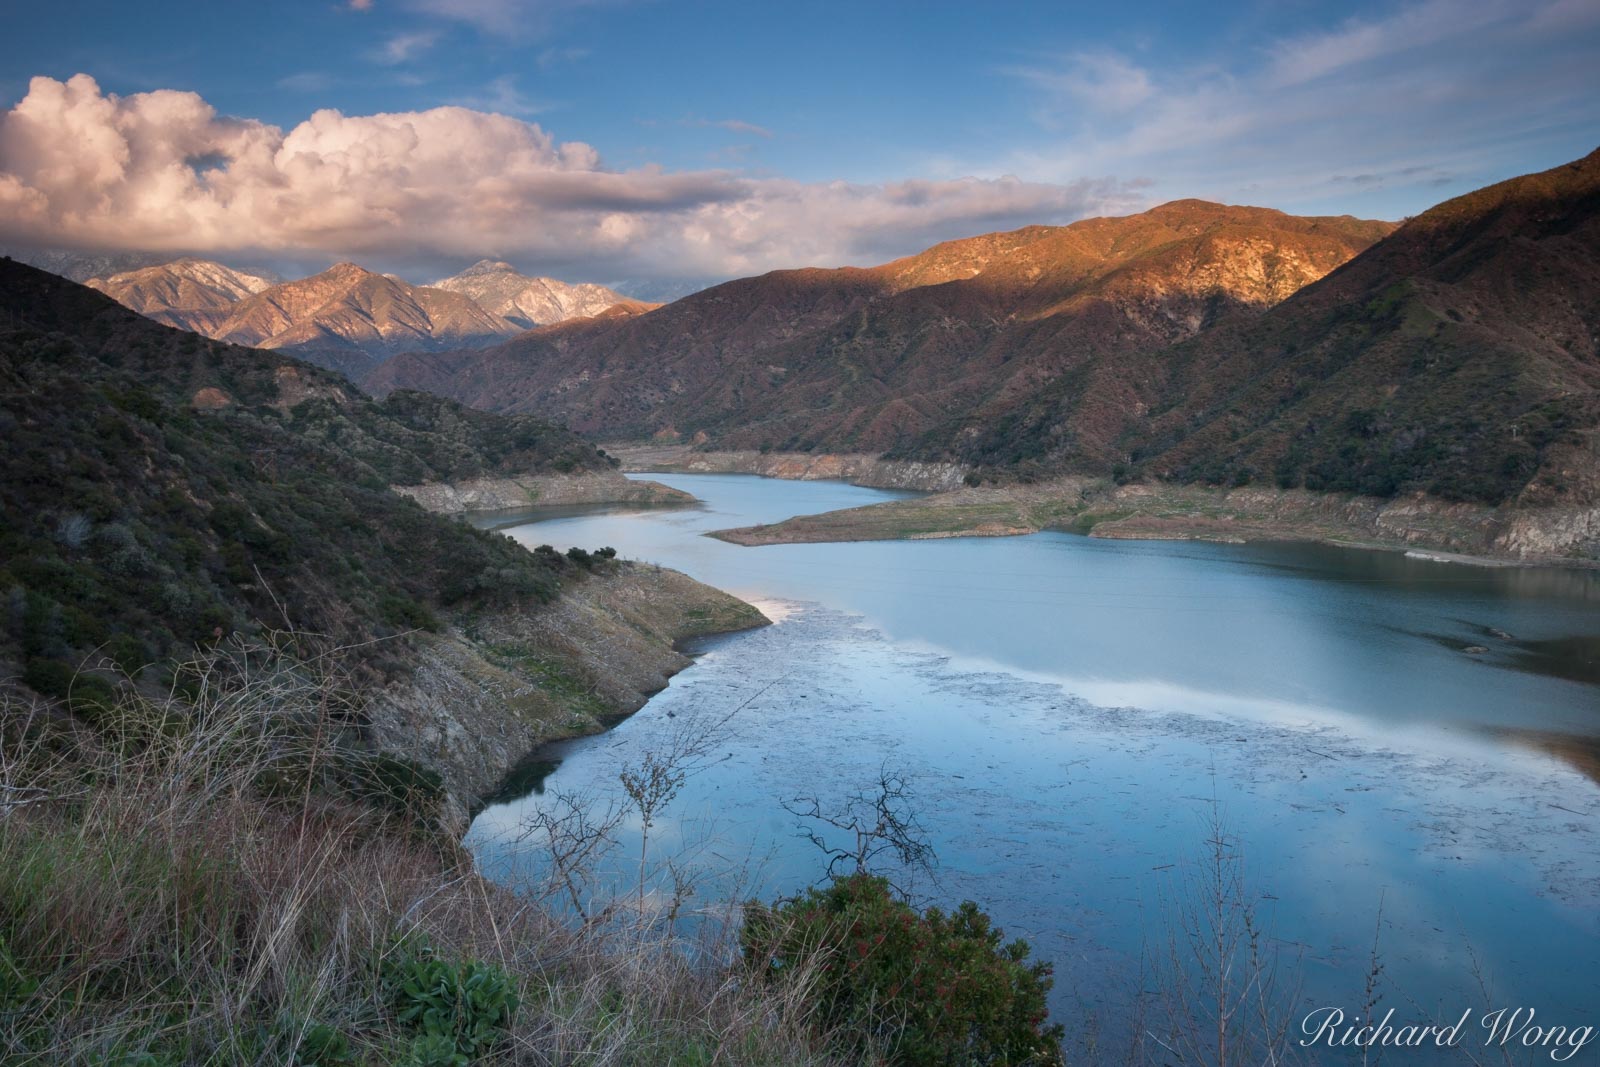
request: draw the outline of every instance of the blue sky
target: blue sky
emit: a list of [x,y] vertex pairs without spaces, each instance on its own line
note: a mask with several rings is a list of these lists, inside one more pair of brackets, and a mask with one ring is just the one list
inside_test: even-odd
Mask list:
[[[601,0],[328,0],[315,4],[11,3],[0,53],[0,191],[0,240],[324,262],[347,256],[421,276],[495,254],[529,269],[593,279],[726,276],[789,265],[876,262],[960,234],[1133,210],[1187,195],[1299,212],[1398,218],[1480,185],[1587,155],[1600,141],[1600,0],[1426,0],[1416,3],[1127,4],[744,3]],[[482,122],[467,112],[503,115],[506,125]],[[378,114],[431,118],[357,122]]]

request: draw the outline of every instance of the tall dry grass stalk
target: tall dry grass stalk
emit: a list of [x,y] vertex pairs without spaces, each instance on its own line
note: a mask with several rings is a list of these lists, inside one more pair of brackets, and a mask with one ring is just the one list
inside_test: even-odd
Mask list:
[[328,786],[358,722],[356,700],[331,661],[294,660],[272,646],[229,645],[209,651],[178,672],[172,693],[153,695],[125,687],[114,705],[95,710],[95,730],[55,708],[0,694],[0,1063],[53,1065],[334,1063],[323,1039],[330,1030],[346,1040],[351,1063],[407,1063],[410,1037],[396,1019],[385,965],[423,937],[441,957],[487,961],[512,976],[522,1003],[511,1031],[487,1061],[511,1064],[827,1063],[825,1044],[810,1030],[802,985],[778,995],[749,988],[728,968],[701,964],[679,944],[645,930],[577,928],[479,876],[464,853]]

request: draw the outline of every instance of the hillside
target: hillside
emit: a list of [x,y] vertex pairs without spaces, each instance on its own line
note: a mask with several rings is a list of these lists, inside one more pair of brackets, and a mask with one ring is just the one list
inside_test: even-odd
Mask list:
[[[1387,224],[1344,218],[1302,219],[1274,211],[1183,201],[1127,218],[1090,220],[1064,227],[1034,227],[943,244],[913,257],[869,269],[795,270],[727,283],[630,320],[579,323],[528,334],[475,354],[403,357],[365,379],[372,392],[418,385],[487,409],[546,413],[587,434],[616,438],[675,437],[708,440],[717,448],[880,451],[909,448],[965,418],[987,419],[1052,378],[1088,374],[1093,362],[1181,340],[1229,314],[1257,312],[1335,268],[1388,231]],[[1115,376],[1095,383],[1104,424],[1084,426],[1082,448],[1100,453],[1124,430],[1126,387]]]
[[484,259],[456,275],[430,283],[431,287],[465,294],[489,312],[525,328],[554,324],[571,319],[594,317],[617,305],[627,305],[636,311],[649,310],[655,306],[632,300],[610,289],[593,283],[571,284],[552,278],[523,276],[508,263]]
[[[358,395],[344,378],[275,353],[227,345],[155,324],[86,288],[5,259],[0,267],[0,415],[8,456],[0,482],[0,595],[8,606],[0,626],[0,676],[71,704],[93,721],[121,677],[150,690],[170,684],[172,663],[220,640],[277,641],[275,631],[293,631],[296,655],[336,655],[365,691],[363,717],[347,725],[390,750],[417,756],[420,741],[452,716],[477,715],[495,730],[422,755],[464,802],[488,788],[552,721],[593,724],[601,710],[628,711],[683,661],[669,646],[682,633],[670,606],[687,596],[708,599],[705,619],[748,619],[743,605],[677,577],[630,576],[629,565],[529,552],[508,539],[429,513],[389,489],[394,483],[449,482],[486,475],[578,473],[616,478],[607,459],[570,433],[533,418],[488,416],[433,397],[400,393],[379,404]],[[507,648],[556,640],[548,662],[589,682],[590,706],[580,714],[509,662],[497,662],[456,624],[468,617]],[[615,650],[615,663],[589,662],[562,628],[607,626],[613,594],[636,606],[657,601],[657,632],[631,616],[598,644]],[[589,606],[559,625],[573,596]],[[426,686],[453,686],[448,704]],[[413,670],[428,663],[427,683]]]
[[600,438],[685,440],[710,450],[878,453],[893,461],[959,464],[983,479],[1028,480],[1074,475],[1352,492],[1383,498],[1414,492],[1485,504],[1572,505],[1600,499],[1596,338],[1600,336],[1600,223],[1595,222],[1600,160],[1594,155],[1561,168],[1512,180],[1445,203],[1399,227],[1180,201],[1137,216],[984,235],[869,270],[787,271],[725,284],[630,321],[572,323],[478,351],[402,358],[365,380],[374,393],[412,384],[486,409],[539,412]]
[[[1492,186],[1439,205],[1414,219],[1341,269],[1253,321],[1233,321],[1142,362],[1153,379],[1148,420],[1123,440],[1132,462],[1156,477],[1226,483],[1258,481],[1386,496],[1420,489],[1446,498],[1538,506],[1600,502],[1600,183],[1599,151],[1573,163]],[[1035,445],[1072,404],[1066,383],[1055,383],[1018,424],[1015,447]],[[1005,459],[1003,445],[982,458]]]

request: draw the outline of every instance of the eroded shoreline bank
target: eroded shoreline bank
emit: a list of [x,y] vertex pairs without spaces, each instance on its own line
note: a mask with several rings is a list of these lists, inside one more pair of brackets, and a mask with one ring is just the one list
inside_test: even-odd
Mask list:
[[743,473],[803,480],[834,478],[869,487],[924,488],[932,495],[712,532],[711,536],[745,546],[799,543],[1009,536],[1056,530],[1109,539],[1202,540],[1229,543],[1260,541],[1308,541],[1338,546],[1400,551],[1455,562],[1500,565],[1600,566],[1600,507],[1499,508],[1414,494],[1390,499],[1259,487],[1226,488],[1165,484],[1117,485],[1106,479],[1070,477],[1032,484],[964,486],[962,469],[917,470],[864,457],[764,455],[757,453],[696,453],[684,448],[617,448],[626,469],[642,472]]
[[[381,750],[414,761],[439,773],[449,800],[444,822],[464,831],[470,810],[500,788],[505,778],[531,751],[551,741],[597,733],[638,710],[693,660],[678,648],[687,639],[763,626],[769,622],[756,607],[669,568],[627,560],[605,561],[565,582],[556,600],[524,609],[464,613],[451,617],[441,633],[417,635],[419,653],[408,677],[382,691],[370,705],[369,739]],[[500,479],[396,489],[433,512],[457,515],[539,505],[596,504],[689,504],[694,496],[656,483],[593,474]]]
[[394,492],[414,500],[427,510],[442,514],[454,515],[542,506],[621,503],[668,504],[690,504],[694,502],[692,495],[655,482],[628,479],[618,472],[563,475],[532,475],[476,478],[454,482],[443,482],[391,487]]

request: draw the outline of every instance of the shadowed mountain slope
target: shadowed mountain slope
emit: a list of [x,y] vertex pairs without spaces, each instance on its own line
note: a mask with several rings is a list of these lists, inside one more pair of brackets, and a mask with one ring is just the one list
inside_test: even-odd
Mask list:
[[[1182,201],[1127,218],[1090,220],[1065,227],[1036,227],[942,244],[916,256],[868,269],[782,271],[717,286],[631,320],[565,324],[471,354],[402,357],[365,379],[372,391],[419,385],[491,410],[543,411],[588,434],[616,437],[705,435],[719,447],[880,451],[910,446],[937,428],[1019,397],[1097,357],[1136,351],[1184,339],[1222,316],[1262,309],[1337,266],[1388,231],[1389,225],[1346,218],[1303,219],[1268,210]],[[1116,420],[1103,436],[1124,428]]]
[[[1382,496],[1421,489],[1449,498],[1541,505],[1600,501],[1600,151],[1573,163],[1457,197],[1417,217],[1349,264],[1253,321],[1234,320],[1144,361],[1153,382],[1148,419],[1126,442],[1132,460],[1159,477],[1218,482],[1271,481],[1321,490],[1350,490]],[[1032,429],[1017,433],[1017,443],[1041,440],[1041,430],[1074,403],[1063,383],[1055,383],[1031,405]]]
[[133,668],[178,654],[215,634],[289,627],[321,635],[331,645],[360,646],[357,656],[382,674],[402,670],[406,641],[367,645],[372,639],[432,625],[436,612],[473,606],[536,604],[556,596],[567,564],[422,510],[389,490],[390,485],[508,472],[609,471],[607,459],[569,432],[530,417],[504,417],[469,410],[439,398],[404,392],[375,404],[339,376],[276,353],[237,347],[155,324],[92,290],[9,260],[0,260],[0,421],[8,456],[0,482],[0,592],[9,606],[0,629],[0,677],[17,677],[50,695],[81,658],[99,647]]

